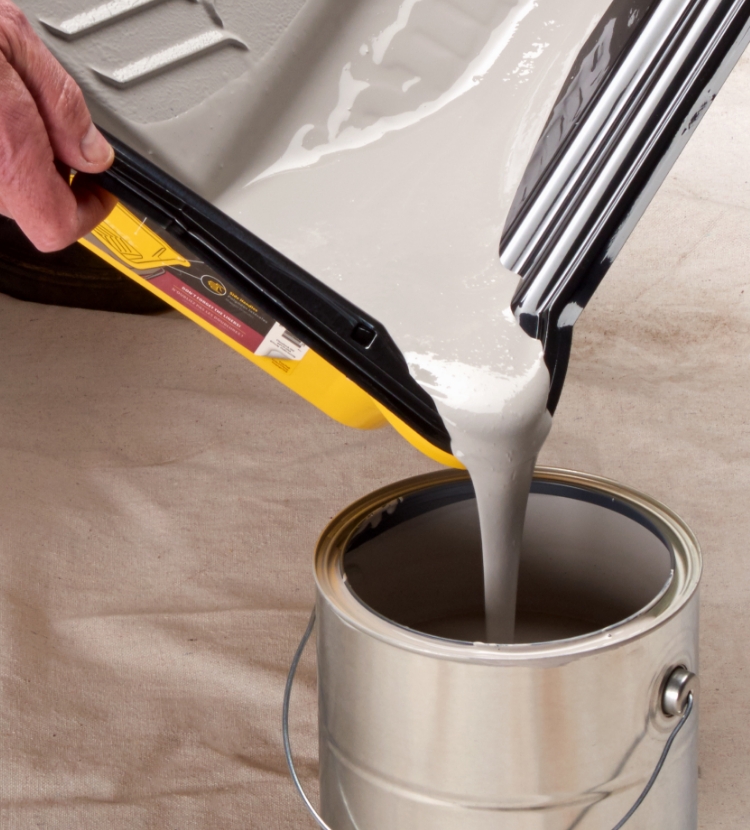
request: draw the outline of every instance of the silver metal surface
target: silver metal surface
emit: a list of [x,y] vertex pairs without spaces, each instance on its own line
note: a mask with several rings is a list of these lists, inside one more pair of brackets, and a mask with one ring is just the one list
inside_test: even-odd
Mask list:
[[[285,757],[294,785],[309,813],[321,830],[333,830],[319,814],[305,791],[297,773],[290,740],[289,719],[291,694],[298,665],[314,628],[315,620],[315,610],[313,610],[307,626],[291,663],[285,687],[282,715],[282,732]],[[692,691],[687,694],[684,704],[680,710],[681,718],[670,735],[654,770],[646,785],[628,812],[612,830],[621,830],[639,808],[652,789],[665,763],[674,742],[693,710],[694,700]],[[678,671],[686,672],[681,666]],[[675,673],[668,679],[672,681]]]
[[[359,501],[334,520],[321,538],[316,556],[322,821],[338,830],[497,830],[599,830],[617,825],[649,782],[676,724],[661,710],[665,674],[676,665],[697,671],[699,551],[693,535],[673,513],[643,495],[605,480],[566,471],[538,470],[527,519],[519,607],[523,613],[554,612],[560,619],[577,607],[583,630],[565,640],[496,645],[431,635],[430,596],[440,617],[468,609],[445,605],[451,595],[471,603],[476,545],[469,501],[455,496],[466,475],[446,472],[402,482]],[[628,829],[691,830],[696,827],[697,717],[687,720],[649,795],[629,820]],[[440,506],[402,521],[419,498],[433,498]],[[361,596],[369,584],[374,586],[365,603]],[[456,537],[465,539],[456,557]]]
[[662,699],[662,708],[665,714],[671,717],[682,715],[686,708],[691,697],[697,697],[698,691],[698,677],[683,666],[679,666],[671,672],[666,682]]
[[690,716],[694,706],[694,699],[692,695],[689,695],[682,715],[677,725],[674,729],[666,743],[656,767],[645,787],[631,808],[621,821],[615,826],[614,830],[621,830],[630,820],[635,813],[641,806],[653,787],[666,761],[673,744],[679,733]]
[[[562,157],[558,159],[551,175],[517,228],[503,240],[501,259],[505,266],[525,276],[532,259],[540,264],[533,278],[524,282],[522,296],[515,308],[516,314],[538,315],[551,306],[565,290],[569,276],[573,274],[587,252],[580,235],[592,236],[608,219],[621,194],[641,168],[641,159],[628,161],[630,173],[613,188],[617,170],[624,166],[641,136],[652,133],[652,138],[638,155],[645,157],[682,101],[681,90],[688,89],[701,74],[728,28],[745,7],[745,0],[736,0],[724,14],[723,21],[698,58],[692,54],[707,28],[709,21],[727,4],[722,0],[662,0],[650,15],[635,45],[626,55]],[[621,226],[610,247],[609,257],[614,258],[749,41],[750,27],[746,26],[722,61],[718,70],[706,79],[705,93],[692,109],[638,201],[630,208],[627,221]],[[674,42],[680,31],[679,49],[663,64],[665,48]],[[687,65],[691,71],[676,90],[671,87]],[[644,80],[656,71],[657,79],[643,92]],[[689,11],[695,16],[685,31],[685,18]],[[636,115],[628,120],[622,116],[629,107]],[[544,238],[555,240],[540,253]],[[553,226],[563,227],[558,234],[549,234]]]
[[[637,86],[680,20],[685,10],[695,0],[665,0],[660,3],[645,25],[643,33],[634,47],[621,63],[605,91],[586,120],[584,127],[555,167],[554,172],[513,236],[506,241],[502,259],[507,268],[522,272],[531,252],[553,218],[557,207],[571,191],[576,189],[587,168],[587,164],[618,120]],[[537,280],[534,296],[538,299],[544,280]],[[548,273],[559,262],[557,257],[547,268]],[[622,147],[620,151],[624,153],[630,148]],[[714,5],[721,0],[713,0]]]

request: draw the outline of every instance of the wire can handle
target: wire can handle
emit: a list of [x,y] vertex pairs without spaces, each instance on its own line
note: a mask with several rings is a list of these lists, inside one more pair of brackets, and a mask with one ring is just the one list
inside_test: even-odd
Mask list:
[[314,628],[316,617],[316,612],[313,608],[307,627],[297,648],[290,667],[285,687],[283,702],[282,719],[282,728],[284,751],[286,760],[294,786],[310,814],[321,830],[332,830],[319,814],[304,790],[296,770],[292,753],[289,731],[289,714],[291,693],[295,676],[300,660]]
[[[651,790],[666,761],[674,741],[693,711],[694,703],[694,696],[697,692],[697,677],[683,666],[679,666],[670,672],[664,685],[661,700],[662,711],[669,716],[681,716],[666,742],[656,766],[644,788],[630,809],[612,830],[621,830],[641,805]],[[333,830],[318,813],[305,791],[296,770],[291,746],[289,730],[289,717],[291,694],[296,673],[299,663],[312,633],[316,619],[316,611],[313,609],[306,629],[297,648],[291,663],[285,687],[282,714],[282,732],[285,757],[294,786],[311,816],[321,830]]]

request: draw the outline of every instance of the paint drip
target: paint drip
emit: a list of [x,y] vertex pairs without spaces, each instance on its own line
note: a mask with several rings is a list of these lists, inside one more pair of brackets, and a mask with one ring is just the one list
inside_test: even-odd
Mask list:
[[540,343],[522,331],[509,306],[519,278],[499,264],[498,245],[506,217],[533,150],[578,53],[608,7],[608,0],[564,4],[549,0],[382,0],[352,7],[329,46],[294,91],[294,98],[271,137],[284,151],[262,170],[250,169],[217,202],[217,206],[382,322],[404,354],[413,376],[433,398],[451,436],[453,453],[467,466],[476,489],[484,555],[487,641],[513,642],[516,587],[524,513],[535,460],[552,423],[546,405],[550,382]]

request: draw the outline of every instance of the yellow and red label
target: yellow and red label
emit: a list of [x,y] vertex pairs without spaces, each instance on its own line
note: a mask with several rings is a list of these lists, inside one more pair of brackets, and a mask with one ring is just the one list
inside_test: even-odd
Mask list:
[[120,202],[106,220],[80,241],[87,248],[169,304],[334,419],[348,426],[361,429],[373,429],[389,423],[415,447],[438,462],[455,467],[463,467],[454,457],[431,444],[381,405],[354,383],[258,307],[245,293],[198,260],[179,241],[163,230],[156,231],[150,227],[146,218],[138,216]]

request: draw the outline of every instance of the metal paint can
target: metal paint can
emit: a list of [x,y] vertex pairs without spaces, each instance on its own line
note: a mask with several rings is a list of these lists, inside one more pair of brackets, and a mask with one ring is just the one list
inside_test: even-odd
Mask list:
[[[702,561],[696,538],[675,514],[647,496],[608,480],[574,472],[541,468],[536,471],[527,513],[519,587],[518,641],[511,646],[481,643],[482,597],[481,547],[472,485],[466,474],[447,470],[394,484],[356,502],[333,520],[320,538],[315,559],[317,590],[321,812],[325,823],[338,830],[609,830],[620,822],[653,773],[677,720],[665,712],[665,685],[677,666],[698,673],[698,589]],[[654,787],[626,824],[629,830],[693,830],[697,825],[697,710],[674,741]]]

